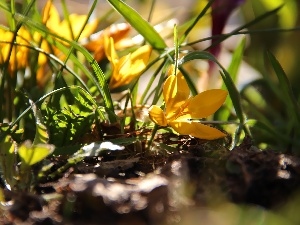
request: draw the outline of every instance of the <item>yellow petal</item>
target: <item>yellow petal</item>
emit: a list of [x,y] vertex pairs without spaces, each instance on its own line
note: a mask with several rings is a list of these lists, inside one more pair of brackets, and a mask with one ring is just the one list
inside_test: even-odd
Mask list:
[[[80,34],[80,36],[79,40],[90,36],[96,29],[98,25],[98,20],[93,20],[93,21],[86,24],[81,34],[80,32],[86,21],[87,17],[87,15],[83,15],[71,14],[70,16],[69,14],[69,19],[71,22],[71,23],[73,34],[75,38]],[[71,35],[70,34],[69,39],[71,39]]]
[[44,8],[42,18],[43,23],[45,23],[46,24],[48,28],[54,28],[59,25],[60,21],[60,17],[58,12],[54,5],[53,5],[51,0],[48,0]]
[[225,100],[227,96],[227,91],[219,89],[211,89],[213,90],[208,90],[201,93],[197,95],[189,100],[188,108],[188,112],[191,116],[193,118],[204,118],[208,116],[213,114],[215,112],[221,107]]
[[172,64],[169,69],[167,73],[167,76],[176,75],[177,75],[178,71],[178,69],[175,70],[175,66],[176,65]]
[[163,88],[163,94],[166,105],[166,112],[167,118],[169,118],[173,117],[177,109],[179,109],[185,102],[188,98],[190,94],[190,90],[186,81],[185,80],[184,76],[180,73],[179,72],[177,76],[173,75],[171,75],[167,78]]
[[129,84],[131,82],[132,78],[129,76],[128,71],[130,71],[130,55],[127,55],[118,60],[111,61],[112,65],[112,74],[111,76],[109,85],[111,89],[112,89]]
[[169,124],[174,130],[180,134],[186,135],[190,135],[197,138],[209,140],[212,140],[225,137],[226,135],[222,132],[217,129],[197,122],[187,121],[173,120],[175,121],[169,122]]
[[[151,53],[151,47],[146,45],[141,47],[134,52],[129,54],[122,57],[118,60],[113,61],[112,56],[108,56],[113,65],[113,75],[111,76],[110,87],[111,89],[118,87],[123,86],[128,84],[133,80],[137,78],[146,67]],[[113,53],[114,49],[111,45],[110,48],[111,48],[110,52]],[[110,41],[113,41],[112,37]]]
[[[10,44],[12,41],[14,36],[12,32],[0,29],[0,38],[3,43],[0,43],[0,63],[7,61],[9,56],[9,68],[10,72],[14,71],[21,68],[25,68],[28,64],[28,58],[29,50],[30,49],[25,46],[21,46],[24,45],[30,45],[31,40],[31,36],[29,32],[23,27],[21,27],[18,31],[15,42],[18,44],[12,46],[12,49]],[[8,42],[9,43],[4,43],[4,42]]]
[[82,41],[83,46],[88,50],[92,52],[94,52],[94,57],[97,62],[101,61],[104,57],[105,54],[104,49],[104,37],[106,36],[111,37],[114,39],[115,45],[115,49],[123,49],[128,47],[132,47],[134,44],[132,40],[128,38],[127,40],[126,37],[131,29],[131,26],[127,23],[120,23],[118,24],[113,24],[101,31],[94,34],[85,40]]
[[167,121],[164,114],[163,110],[158,106],[154,105],[152,105],[149,109],[149,116],[152,121],[161,126],[167,126]]
[[87,15],[83,15],[71,14],[69,16],[69,20],[71,24],[71,30],[69,23],[66,19],[62,21],[60,21],[60,17],[58,12],[56,8],[52,3],[53,2],[49,0],[46,4],[43,11],[42,20],[49,29],[60,36],[65,38],[69,40],[73,40],[73,38],[78,38],[76,37],[80,34],[80,36],[79,40],[80,40],[89,36],[95,31],[98,25],[98,20],[95,20],[85,25],[84,30],[80,33],[80,32],[86,21],[87,17]]
[[130,66],[130,73],[134,75],[139,75],[146,67],[149,60],[152,49],[149,45],[145,45],[139,48],[131,54],[130,61],[131,65]]
[[127,76],[136,77],[145,69],[151,53],[151,47],[146,45],[141,47],[134,52],[124,56],[119,60],[118,65],[117,67],[121,76]]
[[120,58],[116,64],[115,63],[115,67],[114,69],[118,72],[120,77],[122,77],[126,76],[131,73],[131,55],[129,54],[127,55],[126,55]]
[[113,39],[108,37],[109,36],[105,36],[104,38],[104,42],[105,52],[107,59],[114,64],[116,60],[117,61],[119,59],[114,47],[114,41]]

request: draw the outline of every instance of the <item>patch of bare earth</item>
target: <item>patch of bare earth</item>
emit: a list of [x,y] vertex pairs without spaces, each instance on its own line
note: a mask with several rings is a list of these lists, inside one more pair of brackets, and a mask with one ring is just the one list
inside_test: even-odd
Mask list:
[[[34,194],[5,191],[7,205],[3,207],[0,224],[71,224],[77,225],[108,224],[132,224],[136,225],[153,224],[191,224],[185,220],[185,215],[194,212],[201,212],[202,218],[206,215],[211,215],[210,207],[226,202],[251,204],[271,209],[282,205],[299,188],[300,180],[300,161],[298,157],[279,153],[269,150],[261,151],[251,144],[251,140],[247,139],[242,144],[231,151],[227,150],[223,142],[207,142],[186,137],[182,137],[180,146],[176,152],[151,153],[139,152],[128,154],[122,152],[106,154],[96,157],[88,157],[83,161],[67,170],[58,178],[46,180],[38,185]],[[65,159],[57,157],[54,161],[59,164]],[[209,224],[205,219],[196,224]],[[210,224],[215,224],[211,220]]]

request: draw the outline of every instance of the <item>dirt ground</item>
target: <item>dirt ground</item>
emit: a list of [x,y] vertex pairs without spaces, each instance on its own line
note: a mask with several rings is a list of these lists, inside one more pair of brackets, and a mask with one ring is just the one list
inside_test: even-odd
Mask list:
[[[236,205],[243,205],[265,210],[275,210],[286,204],[293,195],[298,190],[300,182],[300,158],[291,155],[278,153],[271,150],[261,151],[253,145],[250,139],[246,139],[242,144],[231,151],[227,150],[226,143],[219,141],[209,142],[184,136],[179,138],[180,144],[176,152],[161,151],[160,153],[138,152],[134,154],[125,151],[115,152],[107,152],[95,157],[86,157],[82,162],[67,169],[59,176],[50,178],[50,176],[39,182],[35,189],[35,194],[5,191],[7,206],[2,205],[3,214],[0,220],[0,224],[134,224],[138,225],[151,224],[196,224],[221,224],[238,224],[236,216],[230,217],[231,213],[237,213]],[[56,164],[54,171],[66,162],[66,157],[52,157],[52,162]],[[170,141],[170,137],[161,137],[166,138]]]

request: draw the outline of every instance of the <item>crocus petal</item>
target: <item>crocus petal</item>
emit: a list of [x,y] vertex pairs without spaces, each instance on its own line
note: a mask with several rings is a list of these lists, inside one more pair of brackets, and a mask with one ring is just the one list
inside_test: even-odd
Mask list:
[[105,40],[105,52],[109,61],[112,63],[113,74],[112,74],[109,86],[112,89],[129,84],[133,80],[137,78],[146,67],[151,53],[151,47],[146,45],[139,48],[135,51],[118,59],[114,46],[114,42],[112,38],[107,42],[108,37]]
[[168,73],[167,71],[167,76],[176,75],[178,74],[178,69],[175,69],[175,65],[173,63],[169,68]]
[[53,6],[52,1],[48,0],[46,4],[43,11],[42,20],[48,28],[50,30],[55,33],[59,34],[60,36],[65,38],[69,40],[73,40],[73,36],[75,38],[80,34],[80,36],[79,40],[87,37],[91,35],[96,29],[98,24],[98,20],[95,20],[85,25],[84,30],[80,33],[80,32],[85,23],[86,19],[87,19],[87,15],[83,15],[71,14],[69,16],[69,20],[71,24],[71,30],[70,27],[69,22],[66,20],[60,21],[60,17],[58,11],[54,5]]
[[114,62],[118,60],[118,56],[115,50],[114,45],[114,41],[113,39],[108,37],[109,36],[105,36],[104,39],[104,44],[105,50],[104,48],[106,56],[109,61],[113,63],[111,64],[115,64],[116,63]]
[[184,76],[180,73],[179,72],[177,76],[173,75],[169,76],[166,80],[164,84],[163,90],[163,94],[166,105],[166,112],[167,118],[169,118],[173,117],[176,110],[180,108],[188,98],[190,94],[190,90],[186,81],[185,80]]
[[[86,24],[86,26],[85,23],[87,19],[87,15],[82,15],[73,14],[69,15],[69,20],[71,21],[72,31],[75,38],[80,34],[79,40],[83,40],[82,39],[90,36],[96,29],[98,25],[98,20],[96,20],[96,19]],[[80,32],[82,29],[83,25],[84,26],[85,24],[85,26],[83,30],[81,33]]]
[[53,27],[57,26],[60,22],[60,17],[58,12],[54,5],[53,5],[51,0],[48,0],[43,10],[42,20],[47,26],[48,27]]
[[188,108],[188,112],[191,116],[191,118],[199,119],[201,118],[205,118],[210,115],[211,115],[215,112],[221,107],[225,100],[227,96],[227,91],[219,89],[213,89],[202,92],[189,100]]
[[212,140],[225,137],[226,135],[222,132],[217,129],[197,122],[187,121],[181,121],[175,120],[171,122],[169,122],[169,124],[174,130],[180,134],[185,135],[190,135],[197,138],[209,140]]
[[131,64],[131,55],[130,54],[126,55],[120,58],[117,62],[116,64],[115,62],[115,66],[114,70],[118,73],[119,73],[120,78],[121,77],[126,76],[129,74],[130,74]]
[[152,121],[161,126],[167,126],[167,121],[165,117],[165,115],[163,111],[160,107],[156,105],[152,105],[149,109],[149,116]]
[[144,45],[132,53],[130,58],[131,64],[130,69],[130,73],[134,75],[138,75],[146,68],[147,64],[148,63],[152,48],[148,45]]
[[123,56],[120,60],[116,59],[113,61],[111,61],[112,65],[112,75],[110,79],[109,87],[112,89],[129,84],[130,82],[133,78],[131,78],[129,73],[130,69],[130,64],[131,66],[130,59],[130,55]]
[[[12,41],[14,36],[12,32],[0,29],[0,37],[2,42],[3,40],[3,43],[0,43],[0,64],[1,64],[8,60],[8,56],[9,58],[9,68],[10,72],[14,71],[21,68],[25,68],[28,64],[28,59],[29,49],[26,47],[21,45],[23,45],[29,45],[29,44],[31,40],[31,36],[29,32],[23,27],[21,27],[18,32],[16,38],[15,42],[19,44],[21,44],[19,45],[13,45],[11,49],[11,43]],[[11,42],[9,43],[4,43],[5,42]]]
[[124,76],[128,77],[135,78],[146,68],[151,52],[151,47],[146,45],[139,48],[135,51],[132,53],[122,57],[119,61],[118,63],[118,67],[120,75],[120,76]]
[[92,52],[94,52],[94,57],[97,62],[99,62],[103,59],[105,55],[104,48],[104,37],[106,36],[111,37],[114,39],[115,45],[115,49],[122,49],[130,47],[132,47],[134,44],[132,39],[126,37],[131,29],[131,26],[127,23],[121,23],[117,24],[113,24],[101,31],[91,35],[90,37],[83,40],[82,40],[81,44],[88,50]]

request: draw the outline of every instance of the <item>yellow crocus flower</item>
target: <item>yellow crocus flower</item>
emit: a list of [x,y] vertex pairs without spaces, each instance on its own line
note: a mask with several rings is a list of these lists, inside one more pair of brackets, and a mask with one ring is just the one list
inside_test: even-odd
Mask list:
[[105,51],[107,58],[111,63],[112,67],[112,74],[109,85],[112,90],[118,87],[124,86],[128,84],[133,80],[137,78],[146,67],[152,50],[151,46],[145,45],[139,48],[135,51],[129,54],[119,58],[117,54],[114,46],[114,42],[113,38],[105,37],[104,41]]
[[104,39],[107,35],[107,37],[112,37],[114,40],[115,49],[117,50],[119,49],[123,49],[127,47],[132,47],[134,44],[133,39],[125,37],[130,33],[131,27],[128,23],[119,23],[117,24],[113,24],[102,30],[92,35],[87,39],[81,42],[85,48],[89,51],[94,53],[94,59],[98,62],[100,62],[105,56],[104,43]]
[[[72,40],[77,37],[80,34],[80,37],[79,40],[89,37],[96,29],[98,25],[98,20],[95,20],[87,24],[86,25],[83,30],[81,34],[79,33],[84,25],[87,18],[87,15],[70,14],[69,16],[70,26],[67,20],[62,20],[61,22],[60,17],[58,11],[54,5],[53,5],[51,0],[48,0],[44,8],[42,18],[43,22],[49,30],[50,30],[54,33],[68,40]],[[70,28],[71,25],[71,30]]]
[[[70,14],[69,17],[70,24],[66,19],[61,21],[59,13],[55,6],[53,4],[51,0],[48,0],[43,10],[42,15],[42,21],[45,26],[53,33],[65,39],[69,40],[73,40],[80,34],[79,40],[87,38],[95,31],[98,25],[98,20],[95,20],[85,25],[85,26],[81,34],[80,31],[84,25],[87,18],[87,15]],[[39,33],[34,33],[34,38],[35,42],[40,44],[40,48],[44,50],[45,52],[54,54],[58,57],[63,60],[64,56],[59,50],[59,49],[54,46],[50,44],[44,39],[42,37]],[[39,54],[38,58],[38,62],[39,68],[37,71],[37,80],[40,86],[43,86],[49,77],[45,76],[45,67],[48,60],[47,56],[43,54]],[[63,42],[64,45],[69,45],[65,42]]]
[[172,74],[166,80],[163,87],[163,95],[165,103],[165,112],[158,105],[154,105],[149,108],[149,115],[152,121],[161,126],[171,126],[177,133],[184,135],[190,135],[202,139],[211,140],[221,138],[226,136],[224,133],[212,127],[200,123],[190,119],[198,119],[205,118],[212,114],[221,107],[225,100],[227,95],[227,91],[219,89],[214,89],[205,91],[193,97],[190,97],[190,90],[184,77],[180,72],[176,75],[173,73],[174,67],[170,70]]
[[[30,36],[29,32],[23,27],[21,27],[18,31],[15,41],[16,44],[12,43],[14,34],[13,33],[13,32],[0,29],[0,64],[2,64],[7,61],[9,56],[9,71],[11,72],[15,71],[19,69],[25,68],[28,64],[27,59],[28,61],[28,55],[29,51],[27,47],[24,45],[29,45],[31,37]],[[12,48],[11,49],[11,44],[13,44]]]

